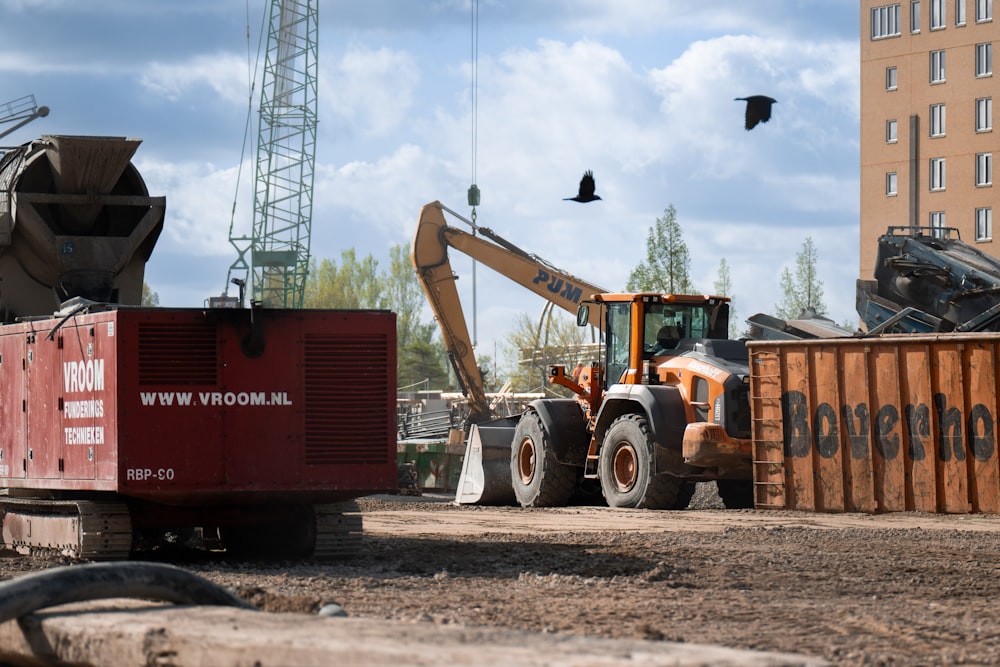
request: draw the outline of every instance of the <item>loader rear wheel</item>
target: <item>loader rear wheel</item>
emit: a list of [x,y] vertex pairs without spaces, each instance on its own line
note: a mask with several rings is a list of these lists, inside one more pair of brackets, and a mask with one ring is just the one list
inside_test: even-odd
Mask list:
[[656,475],[654,461],[655,442],[645,416],[636,414],[626,414],[614,421],[608,430],[601,449],[598,470],[603,494],[609,506],[614,507],[657,509],[674,509],[685,491],[685,481],[669,475]]
[[576,480],[576,471],[574,467],[564,464],[557,460],[544,425],[536,412],[529,410],[523,414],[516,427],[512,444],[511,461],[511,479],[515,495],[521,507],[555,507],[567,505],[573,493]]

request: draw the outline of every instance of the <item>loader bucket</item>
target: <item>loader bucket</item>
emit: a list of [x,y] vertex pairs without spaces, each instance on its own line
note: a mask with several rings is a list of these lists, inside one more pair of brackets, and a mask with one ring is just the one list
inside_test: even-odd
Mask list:
[[512,440],[519,416],[496,419],[471,426],[466,446],[461,475],[458,482],[455,504],[509,505],[517,504],[513,489],[510,468]]

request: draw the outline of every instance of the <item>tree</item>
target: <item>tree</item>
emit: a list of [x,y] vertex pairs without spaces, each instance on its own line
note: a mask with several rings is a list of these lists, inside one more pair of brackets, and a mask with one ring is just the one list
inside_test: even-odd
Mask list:
[[437,388],[449,388],[450,384],[448,366],[443,341],[434,338],[439,329],[434,322],[421,323],[420,316],[426,302],[410,258],[410,244],[390,246],[390,264],[388,274],[383,275],[383,293],[388,306],[397,315],[397,334],[399,355],[398,364],[398,380],[401,387],[427,379],[430,386]]
[[[410,258],[410,245],[390,246],[390,261],[389,272],[384,278],[383,293],[386,301],[397,316],[397,330],[401,348],[419,339],[424,340],[422,336],[418,335],[419,322],[421,311],[426,302]],[[432,334],[435,328],[432,322],[428,328]]]
[[796,319],[807,313],[822,315],[826,313],[827,308],[823,301],[823,285],[817,274],[818,253],[811,237],[806,237],[801,250],[796,256],[794,275],[787,266],[783,269],[780,280],[782,299],[776,306],[777,316],[786,319]]
[[[730,268],[725,258],[722,258],[719,264],[717,277],[713,285],[715,294],[721,296],[727,296],[734,300],[733,287]],[[729,338],[736,339],[740,337],[740,328],[737,323],[738,319],[737,312],[733,301],[730,302],[729,315]]]
[[310,268],[306,284],[303,305],[308,308],[382,309],[388,306],[382,295],[382,284],[378,270],[378,262],[370,255],[359,261],[353,248],[341,252],[341,264],[339,268],[332,260],[324,259],[317,266],[314,258],[310,260]]
[[568,391],[547,382],[547,370],[550,365],[565,365],[568,370],[574,367],[582,352],[586,339],[586,327],[577,327],[575,319],[548,304],[537,322],[533,321],[525,312],[515,315],[512,329],[507,335],[501,347],[508,364],[514,365],[504,369],[504,377],[511,382],[511,390],[517,392],[541,392],[550,391],[559,395],[566,395]]
[[148,284],[144,280],[143,285],[141,299],[141,305],[144,306],[154,307],[159,305],[159,298],[157,293],[151,290]]
[[626,288],[629,291],[650,291],[677,294],[691,293],[695,291],[689,276],[690,258],[688,249],[682,238],[682,230],[676,219],[676,211],[672,204],[665,210],[662,218],[657,218],[655,225],[651,227],[647,239],[647,260],[639,264],[630,274]]
[[398,387],[407,387],[426,382],[428,387],[443,389],[450,388],[449,374],[444,362],[446,355],[442,342],[433,340],[434,324],[421,325],[406,345],[398,346],[397,359],[397,379]]

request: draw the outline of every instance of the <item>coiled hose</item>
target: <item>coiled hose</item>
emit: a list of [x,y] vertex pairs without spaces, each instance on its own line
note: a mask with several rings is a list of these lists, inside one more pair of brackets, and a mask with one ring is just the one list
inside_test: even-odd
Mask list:
[[136,598],[193,605],[228,606],[256,611],[254,606],[227,590],[199,576],[178,567],[164,564],[130,561],[114,563],[95,563],[57,567],[23,576],[0,584],[0,622],[6,622],[49,607],[70,603],[113,598]]

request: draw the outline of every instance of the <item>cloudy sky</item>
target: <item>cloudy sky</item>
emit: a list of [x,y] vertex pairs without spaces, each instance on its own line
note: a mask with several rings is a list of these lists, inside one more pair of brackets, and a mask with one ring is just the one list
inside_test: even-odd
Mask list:
[[[773,312],[780,295],[779,278],[809,236],[815,241],[829,315],[839,322],[855,319],[854,288],[858,269],[859,59],[857,3],[825,0],[615,0],[479,0],[476,180],[482,193],[478,222],[565,270],[610,289],[623,289],[630,272],[645,256],[647,232],[668,206],[674,205],[691,255],[691,276],[700,291],[711,292],[723,257],[731,268],[737,313]],[[249,87],[266,0],[1,0],[0,69],[6,101],[31,93],[52,112],[3,140],[12,146],[45,134],[115,135],[144,139],[134,159],[152,194],[168,197],[165,229],[147,270],[147,281],[165,306],[198,306],[225,288],[227,269],[236,256],[227,240],[232,219],[239,234],[249,232],[253,149],[242,149]],[[316,156],[312,254],[338,261],[345,248],[388,264],[390,246],[409,243],[421,206],[436,199],[467,216],[466,192],[473,174],[470,69],[472,36],[469,0],[323,0],[319,10],[319,138]],[[543,301],[482,267],[477,270],[477,333],[481,352],[491,355],[516,312],[539,315]],[[748,133],[743,128],[743,105],[732,98],[764,93],[778,100],[772,120]],[[574,194],[583,170],[593,169],[602,201],[584,205],[561,200]],[[471,291],[471,261],[452,256],[462,290]]]

